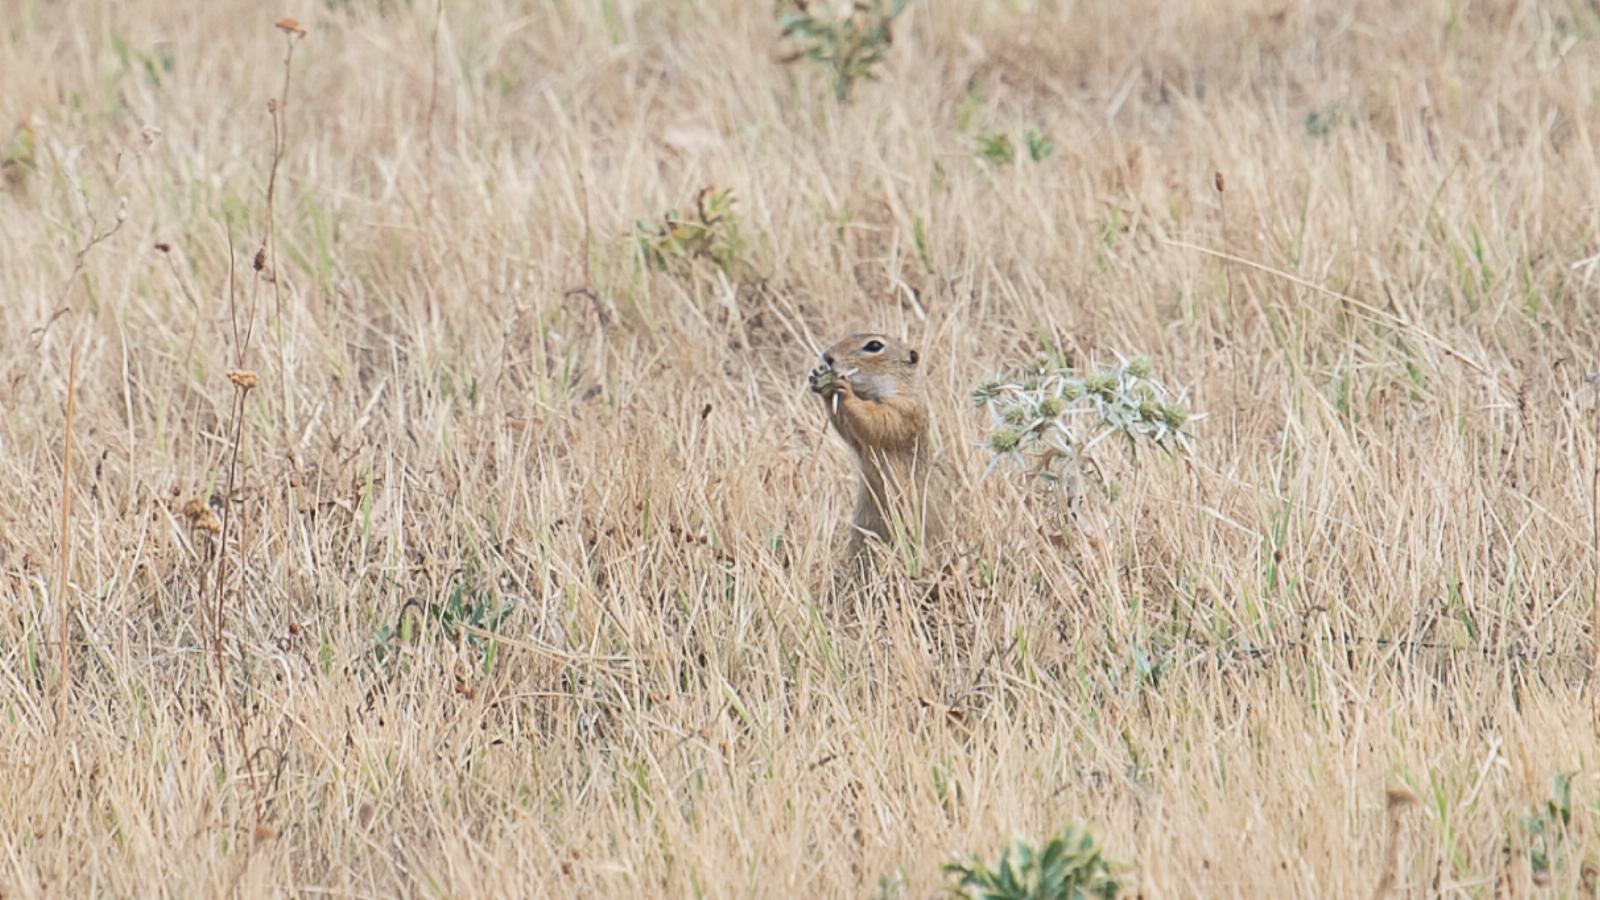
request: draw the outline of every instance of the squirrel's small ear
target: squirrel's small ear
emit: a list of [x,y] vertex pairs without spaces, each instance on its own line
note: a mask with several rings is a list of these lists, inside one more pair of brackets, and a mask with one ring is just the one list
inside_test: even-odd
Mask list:
[[919,361],[919,356],[918,351],[914,349],[909,349],[908,360],[911,365],[916,365]]

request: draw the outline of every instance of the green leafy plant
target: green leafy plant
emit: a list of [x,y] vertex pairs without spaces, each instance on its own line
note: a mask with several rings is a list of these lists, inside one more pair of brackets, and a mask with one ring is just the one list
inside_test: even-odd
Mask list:
[[[998,166],[1009,166],[1018,159],[1017,144],[1010,132],[998,131],[978,134],[975,155],[983,162]],[[1039,163],[1053,154],[1056,145],[1038,128],[1030,125],[1021,130],[1021,146],[1025,148],[1031,162]]]
[[485,673],[492,668],[498,647],[492,636],[501,629],[515,608],[514,602],[497,602],[489,591],[471,591],[465,582],[456,582],[444,602],[432,602],[423,607],[416,601],[407,602],[393,625],[385,624],[378,629],[373,642],[373,656],[379,665],[388,667],[398,658],[401,646],[417,644],[424,629],[433,627],[448,641],[462,641],[475,650]]
[[634,237],[647,264],[659,270],[681,274],[698,261],[709,262],[726,274],[733,274],[744,265],[745,244],[741,236],[731,191],[705,186],[696,195],[693,208],[686,212],[673,208],[662,216],[660,222],[640,220],[635,223]]
[[975,154],[981,161],[1000,166],[1010,165],[1015,161],[1016,155],[1015,146],[1008,133],[1001,131],[978,135]]
[[1075,497],[1085,474],[1105,487],[1090,453],[1107,438],[1119,438],[1131,455],[1142,445],[1153,445],[1167,452],[1188,452],[1193,438],[1185,429],[1191,417],[1179,396],[1152,377],[1150,361],[1139,357],[1085,372],[1070,367],[1058,358],[1046,353],[1010,374],[981,383],[972,394],[974,405],[989,411],[992,423],[986,446],[992,455],[989,472],[1002,462],[1013,462],[1047,485],[1064,487]]
[[1571,799],[1571,774],[1561,773],[1553,777],[1551,783],[1551,795],[1541,808],[1534,808],[1518,818],[1527,842],[1527,854],[1532,875],[1536,883],[1547,883],[1554,873],[1564,868],[1567,861],[1566,839],[1572,816]]
[[1312,136],[1320,138],[1325,137],[1346,120],[1347,116],[1344,107],[1337,103],[1333,103],[1308,113],[1304,122],[1307,133]]
[[785,64],[806,58],[823,66],[832,75],[835,94],[839,102],[848,102],[856,83],[862,79],[875,80],[877,68],[892,42],[892,23],[904,10],[910,0],[856,0],[846,15],[839,15],[832,3],[815,0],[793,0],[793,8],[779,16],[778,23],[783,37],[798,43],[799,49],[782,60]]
[[1024,131],[1024,138],[1030,158],[1033,162],[1040,162],[1053,154],[1055,146],[1051,140],[1039,130],[1032,126],[1028,126]]
[[1115,898],[1120,890],[1120,883],[1113,873],[1113,865],[1102,855],[1090,833],[1070,825],[1038,851],[1020,839],[1013,840],[1003,851],[997,863],[991,868],[974,854],[970,864],[952,863],[944,865],[945,874],[958,879],[950,891],[951,895],[981,900],[1086,900],[1090,898]]

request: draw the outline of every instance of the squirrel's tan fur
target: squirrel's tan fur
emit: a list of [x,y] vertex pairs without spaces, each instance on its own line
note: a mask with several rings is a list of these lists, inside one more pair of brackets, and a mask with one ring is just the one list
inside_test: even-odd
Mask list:
[[882,334],[857,333],[838,341],[822,353],[823,365],[811,374],[811,387],[825,405],[832,426],[856,455],[862,476],[847,554],[852,561],[858,559],[870,538],[891,542],[900,537],[924,549],[934,547],[946,537],[945,498],[939,494],[929,433],[929,419],[918,352],[902,342]]

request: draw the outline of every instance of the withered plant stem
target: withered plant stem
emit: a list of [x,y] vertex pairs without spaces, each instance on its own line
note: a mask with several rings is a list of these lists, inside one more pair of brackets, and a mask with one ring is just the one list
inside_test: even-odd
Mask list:
[[78,348],[75,340],[70,352],[64,432],[57,588],[58,630],[60,670],[58,689],[58,725],[65,725],[68,713],[71,693],[70,660],[70,621],[72,610],[68,597],[68,575],[71,552],[70,533],[71,499],[71,469]]

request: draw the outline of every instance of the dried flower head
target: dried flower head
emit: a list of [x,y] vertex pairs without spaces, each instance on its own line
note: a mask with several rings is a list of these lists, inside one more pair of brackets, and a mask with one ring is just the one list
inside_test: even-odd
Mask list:
[[298,36],[304,36],[307,32],[294,17],[286,16],[275,22],[275,27],[287,34]]
[[258,383],[258,376],[255,372],[240,370],[235,370],[227,372],[227,377],[233,384],[242,389],[247,391],[255,388]]

